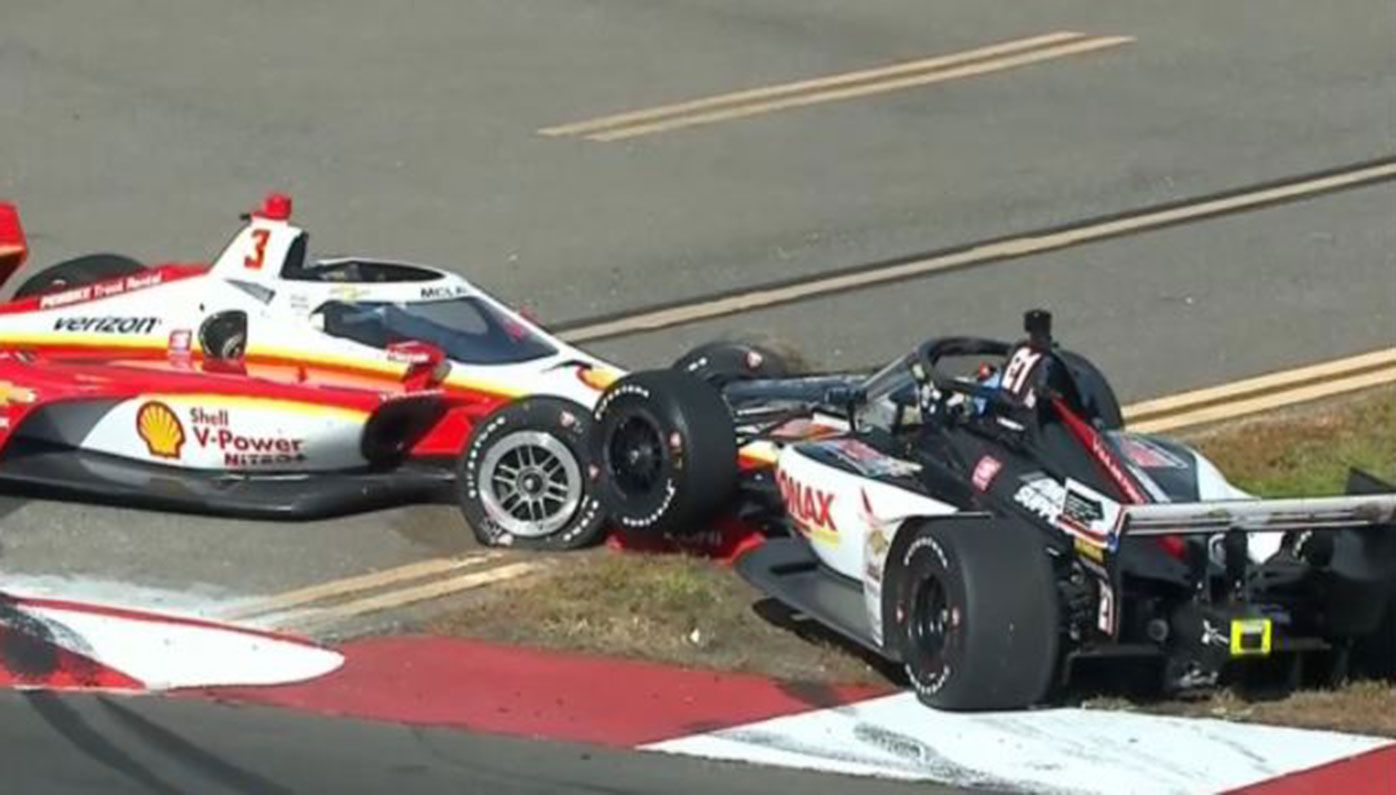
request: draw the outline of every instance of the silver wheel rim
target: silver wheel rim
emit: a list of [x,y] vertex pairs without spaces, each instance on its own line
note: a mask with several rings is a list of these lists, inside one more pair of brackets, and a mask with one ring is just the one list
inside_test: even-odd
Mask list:
[[534,538],[550,535],[564,528],[574,516],[582,497],[581,470],[572,452],[553,435],[536,431],[518,431],[505,436],[489,449],[482,462],[478,482],[482,504],[487,514],[499,527],[516,536]]

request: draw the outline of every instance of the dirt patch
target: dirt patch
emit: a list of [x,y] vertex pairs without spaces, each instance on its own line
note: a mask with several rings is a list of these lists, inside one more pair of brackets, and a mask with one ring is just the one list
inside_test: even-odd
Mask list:
[[[491,598],[428,622],[428,631],[553,648],[576,650],[689,666],[756,673],[792,680],[831,683],[897,684],[898,673],[813,623],[797,619],[743,582],[729,567],[684,556],[645,556],[595,550],[563,557],[554,575],[495,589]],[[1396,480],[1396,394],[1388,391],[1184,435],[1218,465],[1238,486],[1265,496],[1341,494],[1350,465],[1362,468],[1388,480]],[[1225,690],[1198,700],[1172,701],[1090,698],[1084,705],[1095,708],[1120,708],[1396,736],[1396,686],[1363,681],[1332,691],[1303,691],[1272,699]]]

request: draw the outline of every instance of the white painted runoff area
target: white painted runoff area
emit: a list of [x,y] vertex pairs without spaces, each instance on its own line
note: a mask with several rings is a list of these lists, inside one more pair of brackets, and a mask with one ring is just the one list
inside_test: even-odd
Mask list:
[[910,693],[905,693],[654,743],[646,749],[678,754],[859,775],[931,781],[1003,791],[1046,793],[1189,793],[1220,792],[1257,783],[1363,753],[1388,744],[1387,740],[1346,734],[1242,724],[1210,719],[1180,718],[1073,708],[991,713],[946,713],[926,708]]

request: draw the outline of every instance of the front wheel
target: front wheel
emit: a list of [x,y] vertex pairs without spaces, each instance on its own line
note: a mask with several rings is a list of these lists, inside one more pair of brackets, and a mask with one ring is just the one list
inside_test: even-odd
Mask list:
[[738,473],[736,435],[730,411],[718,390],[693,374],[678,370],[656,370],[629,375],[610,387],[596,405],[593,457],[600,469],[600,489],[607,514],[623,529],[650,534],[681,534],[695,531],[725,506],[735,487]]
[[584,408],[567,400],[539,397],[511,403],[485,418],[476,428],[457,464],[457,493],[461,509],[476,538],[482,545],[554,550],[586,547],[598,541],[605,527],[605,516],[598,498],[587,453],[593,423]]
[[1051,567],[1036,530],[1003,520],[984,518],[950,518],[923,522],[905,530],[907,541],[898,545],[889,570],[887,618],[892,630],[889,640],[895,644],[919,700],[930,707],[948,710],[1022,709],[1044,700],[1051,688],[1059,655],[1059,610]]

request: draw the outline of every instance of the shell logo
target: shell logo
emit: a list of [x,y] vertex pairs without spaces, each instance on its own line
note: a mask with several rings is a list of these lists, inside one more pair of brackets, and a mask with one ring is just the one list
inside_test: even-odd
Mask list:
[[180,457],[185,438],[183,426],[174,411],[163,403],[152,401],[144,404],[138,411],[136,417],[136,428],[138,436],[144,441],[151,455],[159,458],[176,459]]

